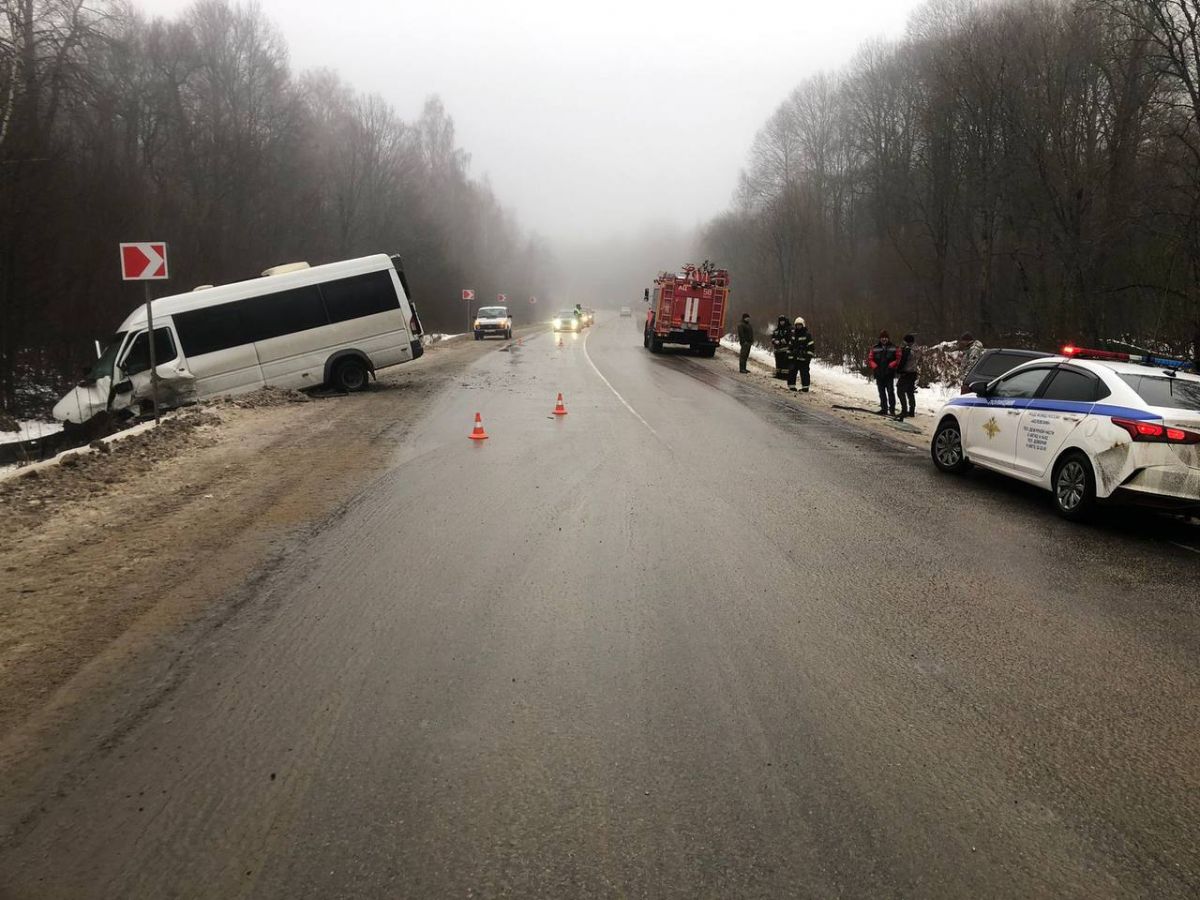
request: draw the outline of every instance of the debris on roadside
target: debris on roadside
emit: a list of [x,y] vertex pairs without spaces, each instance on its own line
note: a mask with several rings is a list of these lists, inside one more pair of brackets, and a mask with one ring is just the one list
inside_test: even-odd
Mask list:
[[308,394],[296,389],[267,386],[250,392],[231,396],[218,397],[201,404],[206,408],[218,408],[258,409],[282,406],[294,403],[307,403],[312,399]]
[[115,444],[95,440],[85,449],[64,454],[57,465],[30,468],[0,482],[0,510],[5,522],[5,530],[18,529],[43,515],[41,508],[75,500],[86,500],[119,484],[135,479],[157,462],[188,448],[206,445],[216,439],[200,433],[203,427],[218,424],[221,418],[210,412],[195,408],[166,418],[156,427],[131,436]]

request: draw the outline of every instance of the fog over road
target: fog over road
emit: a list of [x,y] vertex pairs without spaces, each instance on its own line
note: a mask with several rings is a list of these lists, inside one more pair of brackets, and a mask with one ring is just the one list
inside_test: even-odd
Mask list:
[[[1046,496],[980,473],[959,480],[936,474],[926,455],[788,404],[732,376],[721,362],[646,352],[638,321],[607,315],[582,337],[542,334],[480,358],[409,428],[392,466],[257,588],[254,598],[178,660],[169,686],[82,772],[73,772],[0,847],[0,897],[372,897],[1195,896],[1200,889],[1200,676],[1195,555],[1168,542],[1168,526],[1140,516],[1083,528],[1056,519]],[[478,446],[465,437],[478,410],[491,437]],[[565,393],[568,416],[550,416],[556,392]]]

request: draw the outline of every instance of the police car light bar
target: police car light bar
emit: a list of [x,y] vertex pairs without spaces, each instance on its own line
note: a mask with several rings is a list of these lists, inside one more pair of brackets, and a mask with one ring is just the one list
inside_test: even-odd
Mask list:
[[1191,365],[1191,361],[1168,357],[1164,357],[1152,355],[1143,355],[1076,347],[1072,345],[1066,345],[1061,349],[1062,355],[1073,358],[1118,361],[1177,369],[1187,368]]

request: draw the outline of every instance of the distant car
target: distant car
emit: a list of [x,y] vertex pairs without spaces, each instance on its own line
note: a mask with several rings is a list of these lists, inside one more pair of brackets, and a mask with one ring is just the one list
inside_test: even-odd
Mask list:
[[573,332],[579,332],[583,327],[581,319],[576,314],[574,310],[561,310],[556,315],[552,322],[553,332],[560,332],[564,331]]
[[512,320],[506,307],[498,306],[480,308],[474,322],[474,332],[475,340],[482,340],[489,336],[498,336],[511,339],[512,335]]
[[1098,500],[1119,499],[1140,504],[1179,508],[1200,508],[1200,377],[1183,372],[1181,361],[1067,347],[1062,355],[1029,361],[997,379],[970,383],[970,392],[950,400],[937,415],[938,422],[931,444],[933,463],[943,472],[958,473],[975,464],[1052,491],[1058,513],[1070,519],[1085,518]]
[[965,373],[961,387],[961,393],[968,393],[968,384],[979,381],[990,381],[1008,372],[1017,366],[1032,360],[1048,358],[1055,354],[1040,351],[1019,349],[985,349],[970,371]]
[[622,306],[619,313],[620,317],[632,317],[632,311],[630,307],[626,306]]

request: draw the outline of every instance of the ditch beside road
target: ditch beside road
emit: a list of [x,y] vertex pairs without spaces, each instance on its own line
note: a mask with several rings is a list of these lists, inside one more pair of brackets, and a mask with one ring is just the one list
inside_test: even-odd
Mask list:
[[179,411],[158,427],[94,452],[0,481],[0,768],[6,769],[44,742],[49,734],[145,649],[191,622],[219,618],[239,601],[239,589],[252,576],[269,570],[277,550],[316,528],[387,466],[389,455],[429,399],[471,363],[504,344],[472,341],[469,336],[435,344],[416,362],[383,371],[368,391],[353,395],[314,396],[269,390]]

